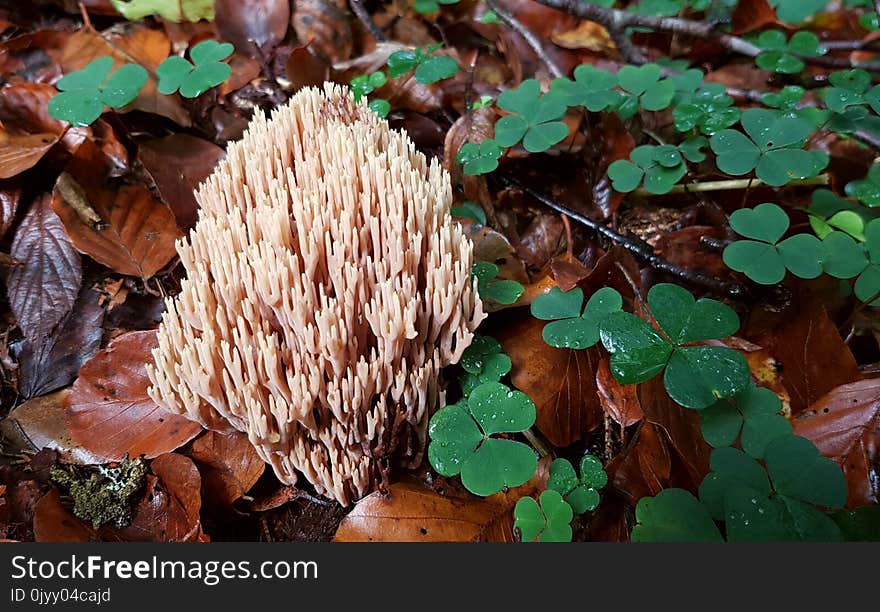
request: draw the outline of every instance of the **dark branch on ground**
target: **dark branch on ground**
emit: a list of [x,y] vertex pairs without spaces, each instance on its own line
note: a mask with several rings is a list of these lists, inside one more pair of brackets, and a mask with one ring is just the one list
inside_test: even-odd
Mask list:
[[565,77],[565,73],[551,57],[547,53],[539,39],[532,31],[519,21],[509,12],[499,5],[496,0],[485,0],[485,4],[497,15],[499,19],[509,27],[520,35],[545,65],[555,78]]
[[386,42],[387,38],[382,30],[372,19],[361,0],[349,0],[349,5],[361,23],[377,42]]

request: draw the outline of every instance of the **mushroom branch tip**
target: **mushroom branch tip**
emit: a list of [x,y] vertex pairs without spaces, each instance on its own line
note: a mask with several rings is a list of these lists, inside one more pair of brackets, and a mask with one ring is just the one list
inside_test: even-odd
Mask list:
[[186,272],[179,295],[168,300],[149,371],[151,397],[164,408],[220,432],[242,431],[283,482],[294,485],[300,473],[320,494],[346,505],[368,494],[388,465],[418,465],[424,452],[428,417],[444,403],[439,371],[459,360],[484,315],[471,270],[474,248],[450,215],[452,193],[449,176],[434,159],[430,164],[403,132],[393,130],[343,87],[326,83],[323,89],[305,88],[268,117],[258,111],[241,140],[230,145],[227,156],[196,192],[200,218],[188,238],[178,241],[177,250]]

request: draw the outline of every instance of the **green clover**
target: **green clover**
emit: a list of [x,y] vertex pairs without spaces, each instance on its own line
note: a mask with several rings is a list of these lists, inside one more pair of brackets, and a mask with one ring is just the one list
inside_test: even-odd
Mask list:
[[553,321],[543,327],[542,335],[546,344],[559,348],[584,349],[594,345],[600,340],[599,325],[603,317],[622,308],[622,298],[616,290],[606,287],[595,292],[581,311],[584,298],[582,290],[576,287],[564,293],[558,287],[554,287],[547,293],[537,296],[531,305],[532,315],[538,319]]
[[780,282],[784,277],[787,270],[799,278],[812,279],[821,275],[823,252],[821,240],[810,234],[798,234],[779,242],[788,229],[790,222],[787,213],[776,204],[764,203],[752,209],[739,209],[730,216],[730,225],[733,230],[751,240],[738,240],[727,246],[723,253],[723,261],[729,268],[743,273],[757,283],[768,285]]
[[650,193],[659,194],[668,193],[684,176],[687,170],[686,165],[682,159],[681,151],[677,147],[670,145],[642,145],[632,150],[630,160],[616,160],[608,167],[608,175],[612,180],[612,185],[615,190],[621,192],[629,192],[635,190],[644,180],[644,189]]
[[695,342],[723,338],[735,333],[739,326],[739,320],[735,312],[724,304],[707,298],[695,300],[687,290],[672,284],[662,283],[652,287],[648,294],[648,304],[665,337],[660,335],[645,320],[625,312],[615,312],[604,317],[600,324],[600,337],[605,348],[611,353],[610,368],[616,379],[623,384],[633,384],[643,382],[664,371],[664,385],[671,398],[684,407],[701,410],[715,403],[718,399],[731,396],[746,388],[750,379],[749,368],[741,354],[729,348],[703,345],[685,346]]
[[233,53],[234,47],[229,43],[220,43],[214,40],[205,40],[192,47],[190,54],[191,62],[182,57],[172,56],[164,60],[158,67],[156,73],[159,78],[158,89],[161,94],[172,94],[179,91],[184,98],[194,98],[225,81],[231,74],[231,67],[223,61]]
[[457,4],[460,0],[415,0],[413,4],[413,9],[420,14],[429,14],[434,13],[440,10],[440,5],[452,5]]
[[636,507],[636,517],[637,525],[632,529],[631,540],[635,542],[722,542],[723,538],[705,506],[690,493],[681,489],[671,488],[661,491],[656,497],[642,497]]
[[761,33],[755,41],[755,45],[764,51],[755,58],[756,65],[763,69],[785,74],[794,74],[802,71],[806,65],[799,57],[809,57],[822,55],[826,50],[820,46],[818,37],[813,33],[806,31],[798,31],[787,41],[784,33],[778,30],[768,30]]
[[551,92],[558,93],[568,106],[582,106],[593,112],[605,111],[616,106],[621,98],[621,94],[613,89],[617,84],[617,78],[615,74],[584,64],[574,68],[574,80],[563,78],[556,78],[551,85]]
[[656,64],[646,64],[638,67],[630,65],[622,66],[617,75],[619,86],[634,97],[643,109],[651,111],[658,111],[668,107],[671,103],[675,93],[675,86],[673,80],[661,78],[661,68]]
[[477,203],[470,201],[465,201],[458,206],[453,207],[450,211],[451,215],[455,217],[466,218],[470,219],[484,226],[487,222],[486,214],[483,208]]
[[673,118],[676,131],[685,132],[698,128],[702,134],[710,136],[715,133],[734,124],[739,120],[741,113],[739,109],[733,105],[733,98],[726,94],[726,90],[721,84],[709,83],[693,93],[683,97],[673,110]]
[[487,139],[478,144],[469,142],[463,144],[456,157],[456,161],[463,165],[463,171],[465,175],[471,176],[489,173],[498,168],[500,158],[503,152],[502,148],[497,144],[495,140]]
[[868,265],[861,271],[854,285],[854,292],[859,299],[872,306],[880,306],[880,219],[874,219],[865,226],[865,238],[864,247],[868,260]]
[[572,530],[570,524],[573,517],[573,512],[571,506],[563,500],[562,496],[557,491],[547,490],[540,495],[540,505],[531,497],[523,497],[518,500],[514,510],[514,528],[520,531],[520,541],[525,542],[570,542],[572,538]]
[[495,434],[522,432],[534,424],[536,413],[534,404],[524,393],[510,389],[501,383],[489,382],[478,386],[467,399],[442,409],[433,416],[429,424],[430,443],[428,449],[428,458],[435,471],[446,477],[461,475],[462,484],[475,495],[488,496],[508,487],[518,486],[526,482],[534,473],[537,466],[536,456],[530,447],[514,440],[491,437]]
[[859,241],[865,241],[864,231],[865,225],[872,220],[880,217],[880,209],[872,209],[839,197],[828,189],[817,189],[812,193],[810,206],[807,210],[811,226],[818,237],[822,239],[835,230],[843,231]]
[[749,109],[742,114],[741,123],[747,135],[732,129],[724,129],[714,134],[709,142],[716,155],[718,168],[727,174],[742,175],[754,170],[758,178],[772,186],[781,186],[793,179],[801,179],[816,176],[828,163],[828,155],[822,151],[802,150],[812,128],[808,121],[767,109]]
[[473,265],[472,274],[478,281],[478,290],[481,297],[503,305],[514,304],[524,291],[524,287],[518,282],[511,280],[497,280],[496,278],[500,270],[494,263],[479,261]]
[[471,344],[462,354],[460,364],[465,373],[461,380],[462,392],[466,397],[479,385],[488,382],[498,382],[500,378],[510,372],[512,364],[510,358],[505,354],[501,352],[501,345],[494,338],[486,336],[476,336]]
[[458,71],[458,64],[451,57],[443,55],[438,55],[427,59],[420,63],[416,69],[414,75],[415,80],[420,84],[429,85],[454,76]]
[[759,459],[763,457],[767,444],[777,437],[791,434],[792,428],[787,419],[779,414],[782,409],[782,404],[777,395],[767,388],[752,385],[728,399],[722,400],[700,412],[702,433],[705,440],[712,446],[718,448],[732,445],[742,433],[741,442],[742,449],[751,457]]
[[795,24],[799,24],[809,17],[813,15],[818,11],[825,8],[828,4],[827,0],[769,0],[770,6],[774,8],[779,19],[788,23]]
[[822,239],[824,254],[822,262],[824,271],[835,278],[848,279],[858,276],[867,268],[870,262],[863,247],[848,234],[840,231],[833,231]]
[[565,139],[568,134],[568,127],[561,121],[566,111],[566,105],[559,93],[551,92],[541,95],[539,82],[534,79],[526,79],[516,89],[504,91],[498,98],[498,106],[511,114],[501,118],[495,123],[495,142],[502,147],[511,147],[522,141],[525,149],[530,152],[536,153],[545,151],[555,144]]
[[607,483],[608,478],[600,460],[592,455],[585,455],[580,462],[580,478],[571,463],[567,459],[558,458],[551,463],[547,487],[559,493],[578,515],[595,510],[601,500],[597,489],[603,488]]
[[358,101],[375,90],[383,86],[387,83],[387,77],[382,71],[376,71],[368,75],[361,75],[354,78],[350,81],[350,88],[355,101]]
[[48,109],[51,116],[75,126],[87,126],[97,120],[103,112],[105,106],[113,108],[121,108],[132,102],[148,80],[148,73],[143,67],[133,64],[125,64],[110,74],[114,62],[110,56],[103,56],[92,61],[84,69],[70,73],[61,78],[56,85],[60,93],[56,95],[49,101]]
[[846,185],[845,190],[846,194],[860,201],[870,207],[876,207],[880,206],[880,163],[874,163],[869,169],[867,174],[864,179],[850,182]]

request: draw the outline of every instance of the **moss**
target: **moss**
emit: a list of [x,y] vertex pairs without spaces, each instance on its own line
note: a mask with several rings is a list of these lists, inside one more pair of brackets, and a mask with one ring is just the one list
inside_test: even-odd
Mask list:
[[140,458],[130,460],[126,457],[121,463],[115,466],[91,466],[85,467],[59,464],[52,468],[50,474],[52,481],[67,491],[73,500],[73,513],[79,519],[90,522],[95,529],[107,524],[122,527],[129,525],[132,519],[132,506],[138,493],[143,488],[148,465]]

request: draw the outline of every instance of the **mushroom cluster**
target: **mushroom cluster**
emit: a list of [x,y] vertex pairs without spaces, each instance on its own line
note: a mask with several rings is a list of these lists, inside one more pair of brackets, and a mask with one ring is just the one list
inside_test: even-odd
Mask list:
[[268,118],[258,111],[241,141],[231,144],[227,156],[197,192],[200,219],[188,237],[176,245],[187,275],[179,295],[168,301],[149,372],[151,397],[168,411],[183,414],[212,430],[245,432],[256,449],[283,482],[294,485],[299,471],[319,493],[346,505],[370,492],[382,472],[394,463],[418,464],[424,451],[427,420],[444,399],[439,380],[440,369],[458,361],[484,315],[471,273],[472,245],[449,214],[452,198],[449,176],[434,160],[429,164],[404,133],[393,130],[363,103],[355,103],[345,88],[330,85],[302,90]]

